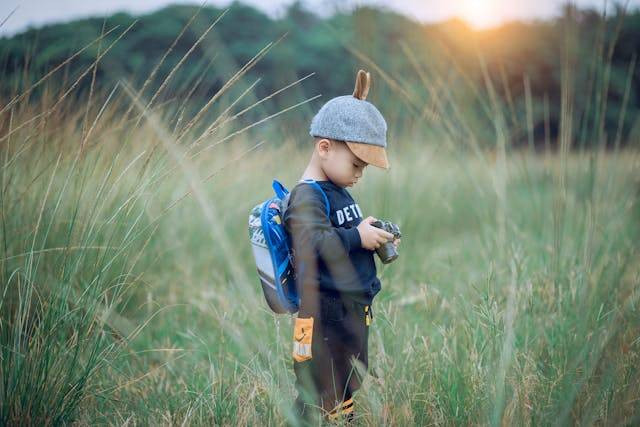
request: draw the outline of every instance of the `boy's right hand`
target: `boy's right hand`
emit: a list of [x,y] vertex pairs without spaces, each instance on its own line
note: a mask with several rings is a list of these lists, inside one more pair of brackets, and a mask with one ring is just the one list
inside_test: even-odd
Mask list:
[[370,224],[378,219],[370,216],[361,221],[357,227],[361,240],[361,246],[366,249],[370,250],[374,250],[378,248],[383,244],[393,239],[394,235],[379,228],[373,226]]

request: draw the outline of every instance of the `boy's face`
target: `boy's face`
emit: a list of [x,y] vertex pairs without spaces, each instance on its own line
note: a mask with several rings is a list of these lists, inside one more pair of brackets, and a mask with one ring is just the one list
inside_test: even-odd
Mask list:
[[364,169],[368,164],[356,157],[344,142],[326,139],[322,139],[317,144],[317,149],[321,158],[322,168],[329,179],[335,184],[341,187],[351,187],[362,177]]

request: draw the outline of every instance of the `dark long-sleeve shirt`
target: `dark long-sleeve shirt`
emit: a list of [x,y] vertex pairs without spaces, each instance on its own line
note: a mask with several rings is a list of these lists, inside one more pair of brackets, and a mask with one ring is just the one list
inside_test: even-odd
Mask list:
[[362,248],[359,232],[356,227],[364,219],[360,208],[346,189],[340,187],[329,181],[317,181],[324,191],[329,201],[330,215],[327,217],[324,199],[321,193],[311,185],[306,183],[298,183],[291,191],[287,210],[284,215],[284,225],[292,240],[298,288],[303,294],[302,303],[304,303],[304,294],[313,288],[325,293],[345,295],[362,303],[369,304],[381,288],[372,251]]

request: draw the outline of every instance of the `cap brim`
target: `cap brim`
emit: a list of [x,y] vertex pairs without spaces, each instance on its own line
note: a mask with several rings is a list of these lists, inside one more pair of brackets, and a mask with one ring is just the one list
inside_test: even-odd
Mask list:
[[361,160],[369,164],[385,169],[389,169],[389,164],[385,148],[383,147],[369,144],[345,141],[351,151]]

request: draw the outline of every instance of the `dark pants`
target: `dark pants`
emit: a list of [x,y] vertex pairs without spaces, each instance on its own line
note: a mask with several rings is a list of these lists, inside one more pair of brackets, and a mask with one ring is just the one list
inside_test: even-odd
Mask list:
[[353,393],[360,388],[368,367],[368,336],[371,312],[371,307],[344,297],[336,297],[320,293],[316,309],[311,314],[314,318],[311,349],[312,358],[301,362],[294,361],[294,367],[298,396],[296,400],[296,410],[301,421],[308,422],[318,416],[317,408],[323,408],[322,413],[330,418],[352,415],[353,407]]

